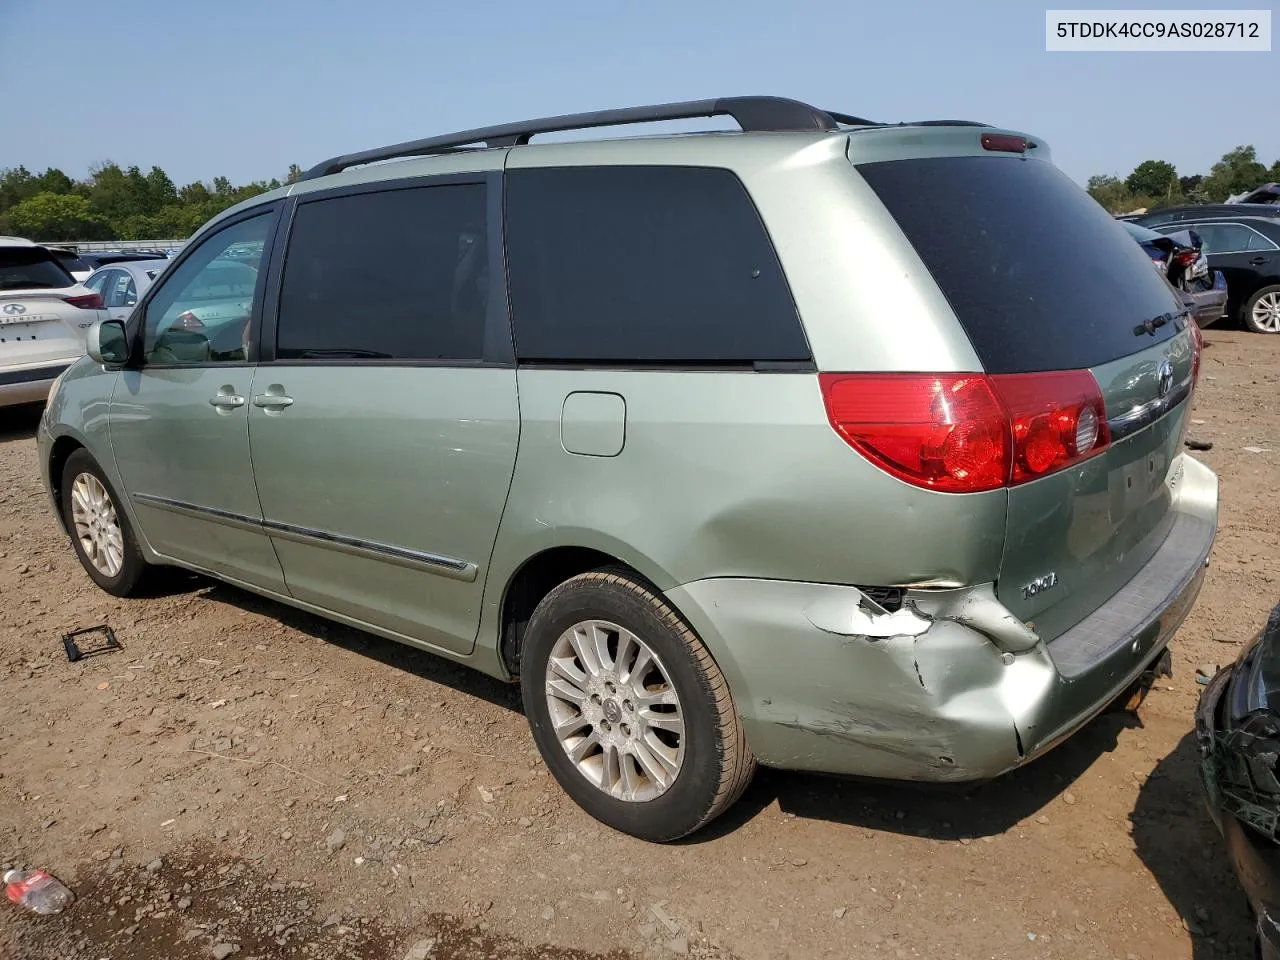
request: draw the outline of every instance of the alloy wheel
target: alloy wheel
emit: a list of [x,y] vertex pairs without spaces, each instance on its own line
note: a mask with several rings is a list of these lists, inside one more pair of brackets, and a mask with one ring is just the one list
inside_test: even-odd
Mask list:
[[124,539],[115,505],[103,483],[91,473],[83,472],[76,476],[71,489],[71,510],[75,534],[85,555],[96,570],[105,577],[113,578],[120,574],[124,558]]
[[649,801],[665,793],[677,779],[684,758],[685,726],[679,697],[660,658],[646,643],[629,630],[605,621],[589,620],[571,626],[555,642],[547,664],[545,694],[555,736],[579,772],[596,787],[616,799],[635,802]]
[[1257,328],[1272,333],[1280,333],[1280,292],[1270,292],[1258,298],[1252,308],[1252,319]]

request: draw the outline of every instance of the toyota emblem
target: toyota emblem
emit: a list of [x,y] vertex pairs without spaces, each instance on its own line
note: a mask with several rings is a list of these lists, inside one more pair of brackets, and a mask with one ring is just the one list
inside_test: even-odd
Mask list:
[[1173,368],[1171,363],[1168,359],[1164,359],[1161,363],[1158,369],[1159,380],[1158,387],[1159,397],[1162,399],[1168,396],[1173,386]]
[[2,308],[4,313],[11,316],[23,314],[26,312],[26,308],[23,304],[17,303],[11,303],[6,305]]

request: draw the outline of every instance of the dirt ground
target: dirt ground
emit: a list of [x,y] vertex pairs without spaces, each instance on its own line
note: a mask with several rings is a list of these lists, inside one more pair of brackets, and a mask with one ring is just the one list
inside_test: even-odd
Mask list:
[[[152,599],[119,602],[92,587],[51,518],[37,475],[33,412],[0,412],[0,864],[41,865],[69,884],[79,901],[57,918],[29,916],[0,900],[0,959],[153,960],[160,958],[595,958],[599,957],[876,958],[1245,958],[1250,956],[1246,907],[1197,792],[1191,730],[1198,666],[1229,662],[1279,598],[1280,522],[1273,494],[1280,482],[1280,339],[1211,329],[1192,436],[1215,445],[1201,456],[1221,477],[1221,531],[1200,602],[1173,644],[1174,677],[1160,682],[1139,715],[1107,714],[1043,760],[964,796],[763,771],[742,802],[712,828],[682,845],[654,846],[602,829],[564,797],[535,756],[515,690],[428,656],[207,581],[177,577]],[[102,623],[113,626],[124,650],[69,664],[59,642],[64,631]]]

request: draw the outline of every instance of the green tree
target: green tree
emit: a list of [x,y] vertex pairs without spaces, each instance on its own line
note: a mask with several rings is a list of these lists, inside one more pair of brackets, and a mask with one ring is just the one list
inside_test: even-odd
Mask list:
[[20,165],[19,167],[0,171],[0,212],[8,209],[39,192],[36,179],[25,167]]
[[1125,183],[1115,176],[1105,175],[1097,175],[1090,178],[1087,184],[1087,190],[1094,199],[1109,212],[1113,214],[1122,213],[1134,208],[1134,197]]
[[1139,164],[1125,180],[1125,185],[1132,194],[1140,196],[1161,197],[1172,197],[1175,191],[1180,192],[1180,186],[1175,167],[1166,161],[1154,160],[1146,160]]
[[34,179],[38,193],[72,194],[75,185],[71,178],[61,170],[56,168],[48,168],[44,173]]
[[179,202],[184,206],[194,206],[208,201],[212,197],[208,188],[203,182],[193,182],[182,187],[178,192]]
[[37,194],[13,206],[5,215],[11,230],[20,235],[38,241],[58,241],[111,239],[113,235],[111,225],[102,217],[94,213],[87,198],[72,194],[46,193]]
[[285,183],[292,184],[301,180],[304,172],[300,166],[295,163],[290,165]]
[[91,170],[88,185],[88,199],[93,212],[111,222],[120,221],[135,212],[135,193],[125,172],[114,162],[107,162]]
[[153,166],[146,177],[149,199],[153,212],[157,212],[163,208],[177,202],[178,196],[176,187],[165,171],[157,166]]
[[1268,169],[1257,160],[1255,148],[1251,145],[1241,145],[1226,153],[1218,163],[1214,164],[1209,173],[1201,183],[1201,189],[1209,202],[1222,202],[1232,195],[1243,193],[1253,189],[1267,180]]

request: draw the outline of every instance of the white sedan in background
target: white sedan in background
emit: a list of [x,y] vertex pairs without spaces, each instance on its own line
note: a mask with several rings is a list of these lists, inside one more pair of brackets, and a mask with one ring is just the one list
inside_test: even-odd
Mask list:
[[170,262],[165,259],[121,261],[102,266],[93,272],[85,282],[85,286],[101,295],[111,318],[126,321],[139,299]]
[[94,323],[108,318],[101,295],[78,282],[48,249],[25,239],[0,236],[0,407],[45,401],[55,379],[85,353],[86,332]]

